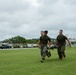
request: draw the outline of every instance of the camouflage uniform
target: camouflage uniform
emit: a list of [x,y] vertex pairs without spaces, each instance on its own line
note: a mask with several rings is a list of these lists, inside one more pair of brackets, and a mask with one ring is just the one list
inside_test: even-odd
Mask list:
[[67,38],[66,36],[62,35],[58,35],[56,41],[57,39],[57,43],[58,47],[57,49],[60,60],[61,59],[62,59],[64,55],[65,58],[65,46]]
[[40,39],[40,46],[42,59],[44,60],[46,56],[48,54],[47,51],[48,53],[47,45],[49,40],[50,43],[51,39],[47,36],[41,36]]

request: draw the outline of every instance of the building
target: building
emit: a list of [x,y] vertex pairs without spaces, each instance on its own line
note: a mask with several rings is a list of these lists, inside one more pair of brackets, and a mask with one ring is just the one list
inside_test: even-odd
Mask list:
[[74,38],[69,38],[70,41],[72,46],[76,46],[76,39]]

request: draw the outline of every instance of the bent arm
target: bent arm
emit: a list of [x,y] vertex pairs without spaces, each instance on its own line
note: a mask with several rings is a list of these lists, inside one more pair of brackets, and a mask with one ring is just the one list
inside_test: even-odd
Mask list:
[[68,43],[71,48],[71,43],[67,37],[67,39]]
[[40,40],[38,40],[37,45],[39,48],[40,46]]
[[48,41],[49,48],[50,48],[52,43],[50,42],[52,41]]

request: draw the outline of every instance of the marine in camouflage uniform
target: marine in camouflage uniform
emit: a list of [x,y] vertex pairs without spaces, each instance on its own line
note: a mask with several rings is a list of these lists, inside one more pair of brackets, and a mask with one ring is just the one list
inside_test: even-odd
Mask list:
[[62,59],[64,57],[65,58],[66,57],[65,52],[65,51],[66,39],[68,41],[70,48],[71,46],[70,42],[67,37],[63,35],[63,30],[61,30],[60,29],[59,34],[57,37],[56,41],[58,54],[59,55],[59,59]]
[[38,46],[40,47],[41,51],[41,55],[42,59],[41,62],[43,62],[44,61],[46,56],[49,56],[47,57],[51,56],[51,55],[50,51],[48,54],[47,44],[48,44],[50,48],[51,43],[51,41],[50,37],[47,36],[48,32],[49,31],[44,31],[44,32],[43,36],[41,36],[38,42]]

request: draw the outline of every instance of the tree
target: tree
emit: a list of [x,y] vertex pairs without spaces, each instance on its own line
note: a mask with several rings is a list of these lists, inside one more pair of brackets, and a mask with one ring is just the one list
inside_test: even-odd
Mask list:
[[20,36],[15,36],[17,37],[12,38],[13,43],[26,43],[26,39],[25,38]]
[[28,43],[32,43],[37,44],[38,40],[39,39],[29,39],[25,41]]
[[26,43],[26,39],[25,38],[20,36],[15,36],[17,37],[13,37],[9,39],[4,40],[3,42],[10,43],[15,43],[13,44],[20,43],[18,44],[22,43],[22,44]]

